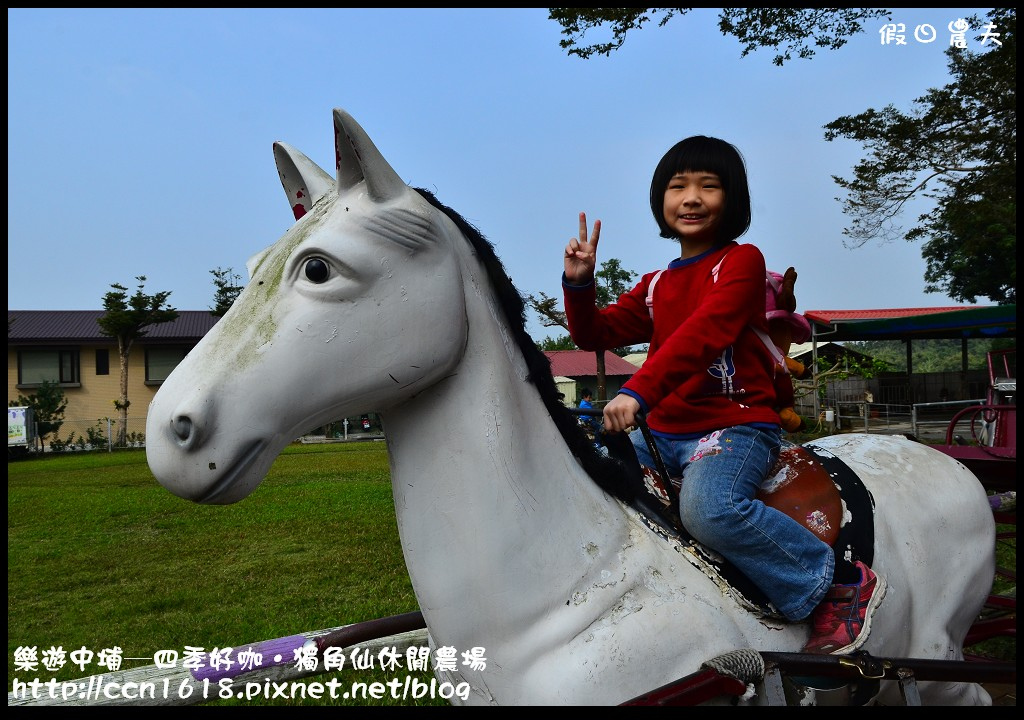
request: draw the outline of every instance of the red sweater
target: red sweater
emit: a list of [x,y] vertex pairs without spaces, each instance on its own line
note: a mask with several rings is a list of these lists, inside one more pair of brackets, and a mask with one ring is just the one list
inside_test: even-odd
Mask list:
[[[595,283],[582,286],[563,284],[566,315],[572,339],[581,349],[595,351],[648,342],[648,358],[621,390],[639,400],[652,430],[664,434],[693,434],[736,425],[759,423],[780,424],[775,409],[774,362],[770,353],[751,326],[767,331],[765,312],[765,260],[757,246],[732,242],[694,258],[673,261],[655,283],[652,318],[646,302],[650,283],[657,272],[646,273],[637,285],[604,310],[595,306]],[[718,265],[717,280],[711,271]]]

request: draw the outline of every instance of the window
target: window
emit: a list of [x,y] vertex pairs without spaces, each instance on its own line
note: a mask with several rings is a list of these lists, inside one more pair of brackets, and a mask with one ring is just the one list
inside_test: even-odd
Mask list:
[[95,352],[95,357],[96,375],[109,375],[109,349],[97,349]]
[[62,385],[80,385],[79,362],[79,354],[77,350],[71,349],[38,348],[21,350],[18,354],[18,386],[36,386],[45,381],[56,382]]
[[147,347],[145,360],[146,370],[145,383],[150,384],[158,384],[163,382],[187,354],[187,349],[182,347]]

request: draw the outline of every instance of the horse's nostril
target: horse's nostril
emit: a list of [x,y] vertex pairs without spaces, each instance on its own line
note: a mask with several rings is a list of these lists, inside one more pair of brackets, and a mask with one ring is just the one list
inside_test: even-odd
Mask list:
[[172,429],[175,435],[182,441],[188,440],[192,431],[192,422],[187,416],[179,416],[172,421]]

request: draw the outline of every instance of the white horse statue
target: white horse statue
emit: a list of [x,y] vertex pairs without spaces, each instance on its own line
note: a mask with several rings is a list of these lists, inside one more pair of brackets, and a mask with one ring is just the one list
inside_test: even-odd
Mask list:
[[[797,654],[809,636],[809,623],[789,623],[751,603],[687,542],[650,520],[616,484],[623,464],[596,453],[571,412],[559,402],[549,363],[524,330],[525,305],[490,246],[472,226],[426,191],[407,186],[352,116],[335,109],[336,178],[284,142],[273,145],[279,173],[297,221],[280,240],[248,261],[250,282],[225,315],[162,384],[147,413],[147,455],[153,474],[169,491],[192,502],[226,504],[242,500],[259,484],[282,449],[309,429],[347,416],[376,411],[386,434],[397,520],[412,585],[434,647],[484,648],[485,668],[463,666],[444,677],[471,685],[470,704],[620,704],[701,669],[708,660],[742,649]],[[863,650],[875,657],[963,660],[962,642],[988,596],[994,573],[994,524],[984,488],[964,466],[944,454],[901,437],[844,433],[802,445],[849,468],[873,499],[873,567],[890,585]],[[934,681],[917,684],[925,704],[989,704],[989,695],[976,683]],[[897,682],[883,679],[871,702],[901,705]],[[758,705],[757,693],[738,702]]]

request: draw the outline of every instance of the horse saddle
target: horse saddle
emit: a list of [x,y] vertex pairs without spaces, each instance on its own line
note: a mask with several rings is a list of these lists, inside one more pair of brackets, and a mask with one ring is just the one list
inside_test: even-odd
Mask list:
[[[873,521],[873,499],[856,474],[844,463],[830,453],[818,451],[812,443],[800,445],[784,442],[777,461],[758,492],[757,498],[795,520],[846,557],[872,565],[874,544]],[[669,478],[670,488],[665,487],[665,480],[656,469],[640,465],[631,444],[624,434],[606,436],[609,453],[626,465],[636,491],[634,506],[668,535],[688,544],[703,561],[705,572],[713,573],[730,585],[750,608],[765,615],[779,616],[760,589],[735,567],[716,552],[702,545],[689,535],[679,519],[677,503],[681,478]]]

